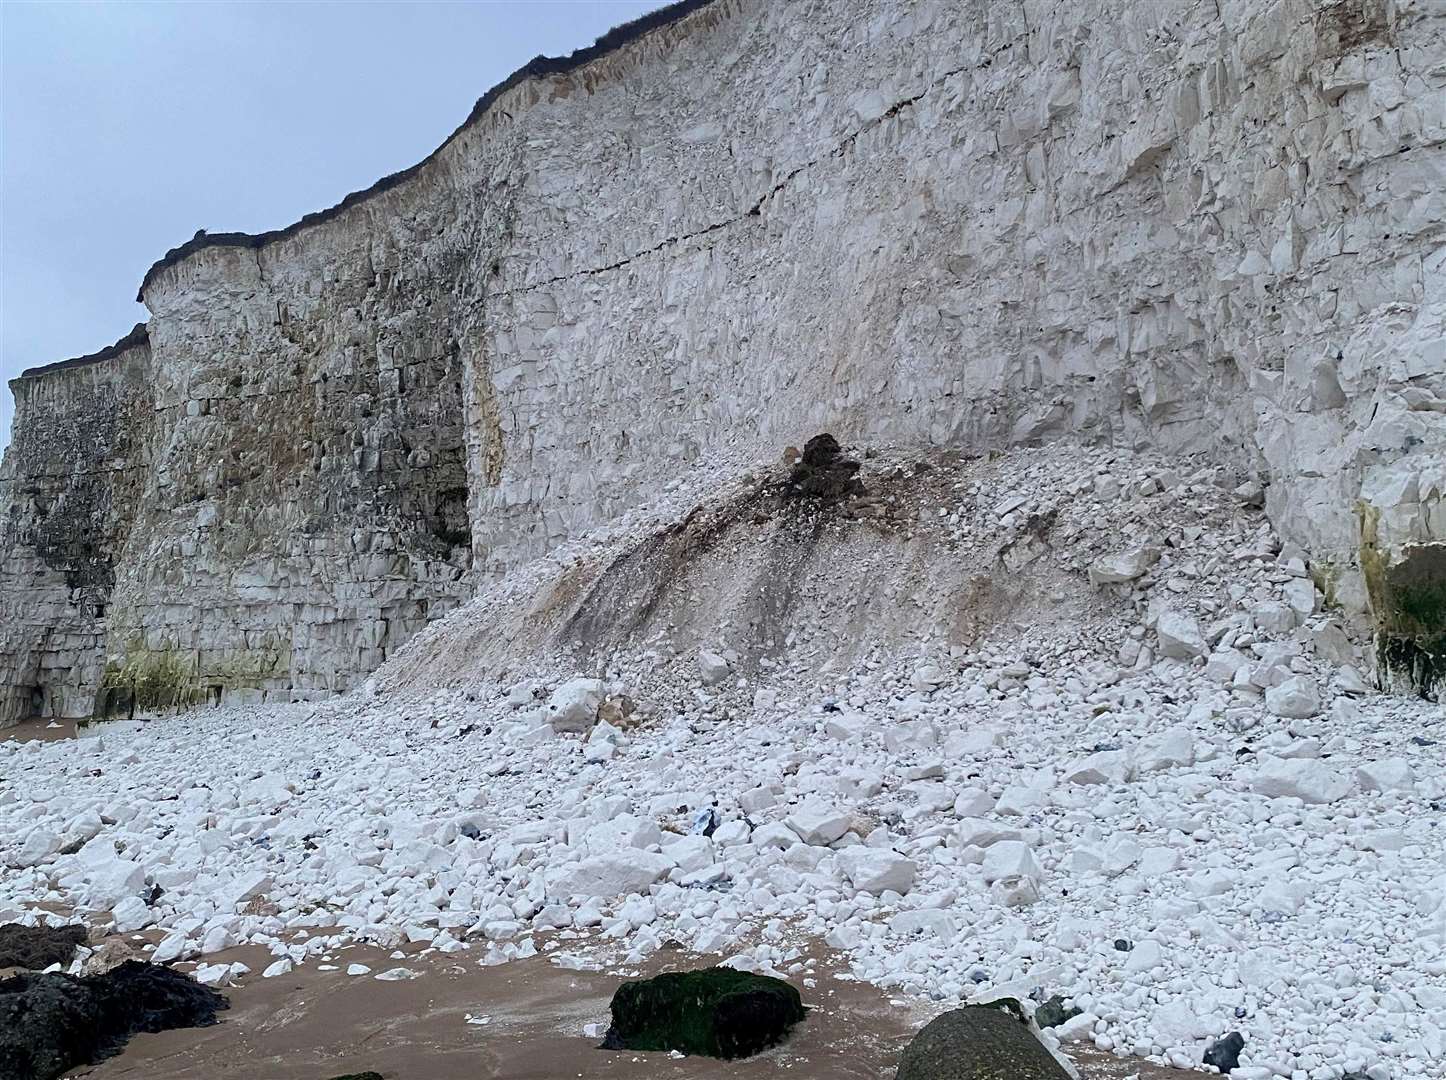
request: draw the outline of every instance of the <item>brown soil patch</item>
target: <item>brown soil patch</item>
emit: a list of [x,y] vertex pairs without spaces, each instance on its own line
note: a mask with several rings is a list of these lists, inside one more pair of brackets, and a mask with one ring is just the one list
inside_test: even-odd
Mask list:
[[0,741],[41,741],[48,742],[74,738],[77,736],[77,726],[74,720],[60,720],[54,721],[44,718],[35,718],[22,721],[16,726],[0,729]]

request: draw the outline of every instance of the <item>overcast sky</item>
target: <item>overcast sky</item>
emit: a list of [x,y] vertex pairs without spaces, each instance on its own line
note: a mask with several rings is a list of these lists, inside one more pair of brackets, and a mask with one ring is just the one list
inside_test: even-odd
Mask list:
[[[113,342],[147,315],[133,297],[148,266],[197,230],[257,232],[283,226],[424,158],[462,121],[480,94],[534,56],[563,54],[590,43],[606,30],[661,5],[661,0],[522,0],[490,3],[262,2],[33,3],[0,0],[0,377],[6,381],[25,368],[91,352]],[[13,402],[7,388],[0,391],[0,448],[8,442]]]

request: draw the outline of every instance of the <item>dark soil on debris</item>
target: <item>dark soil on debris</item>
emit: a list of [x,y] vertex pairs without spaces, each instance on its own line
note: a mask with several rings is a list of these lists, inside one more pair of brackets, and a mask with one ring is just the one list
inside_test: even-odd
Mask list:
[[0,981],[0,1080],[51,1080],[77,1065],[92,1064],[120,1051],[132,1034],[214,1024],[217,1012],[228,1007],[225,998],[181,973],[158,965],[129,961],[105,974],[80,978],[62,974],[24,974]]
[[53,964],[68,964],[74,956],[77,947],[87,941],[87,928],[80,924],[29,927],[11,922],[0,926],[0,968],[20,968],[30,970],[41,970]]
[[858,461],[846,458],[836,438],[827,432],[810,438],[800,458],[793,463],[786,487],[786,493],[824,499],[839,499],[866,494],[864,486],[857,476],[861,466]]

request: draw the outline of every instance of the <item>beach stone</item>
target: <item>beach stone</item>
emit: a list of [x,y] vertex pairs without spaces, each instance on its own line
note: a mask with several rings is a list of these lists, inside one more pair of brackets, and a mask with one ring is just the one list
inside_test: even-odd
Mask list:
[[1083,785],[1122,784],[1130,779],[1134,772],[1129,755],[1121,751],[1105,751],[1092,754],[1066,767],[1064,778],[1071,783]]
[[1355,650],[1350,640],[1339,624],[1333,621],[1329,621],[1309,631],[1308,639],[1317,655],[1326,660],[1339,665],[1353,664],[1355,657]]
[[751,1056],[782,1041],[794,1025],[804,1020],[805,1012],[798,990],[780,979],[718,966],[697,971],[666,973],[650,979],[628,982],[617,988],[611,1003],[612,1022],[602,1045],[604,1049],[678,1052],[728,1059]]
[[1156,626],[1162,656],[1176,659],[1188,660],[1207,655],[1210,650],[1204,639],[1197,621],[1192,617],[1179,612],[1167,611],[1160,614]]
[[238,908],[261,895],[273,885],[273,878],[263,871],[252,871],[241,875],[219,890],[216,897],[219,908],[227,912],[233,912]]
[[140,895],[145,886],[145,868],[137,863],[118,857],[102,859],[91,872],[91,881],[84,893],[86,905],[98,909],[113,909],[124,897]]
[[1149,547],[1137,547],[1102,557],[1091,564],[1088,571],[1090,583],[1096,586],[1129,582],[1140,577],[1160,559],[1160,549]]
[[947,1012],[934,1019],[918,1033],[903,1051],[895,1080],[1068,1080],[1069,1075],[1021,1019],[1005,1008],[981,1004]]
[[1263,601],[1254,605],[1248,610],[1254,625],[1271,634],[1282,635],[1289,633],[1296,623],[1298,614],[1288,605],[1278,601]]
[[849,830],[852,820],[851,815],[831,808],[807,805],[799,808],[786,819],[786,824],[804,843],[817,846],[828,845],[839,839]]
[[1240,1032],[1231,1032],[1230,1034],[1212,1043],[1206,1050],[1203,1057],[1203,1064],[1213,1066],[1223,1073],[1229,1073],[1239,1065],[1240,1054],[1244,1047],[1244,1038]]
[[112,912],[113,921],[112,932],[119,934],[130,933],[149,925],[156,920],[151,909],[140,896],[128,896],[118,902]]
[[1061,995],[1056,994],[1039,1006],[1035,1013],[1035,1023],[1041,1028],[1057,1027],[1073,1017],[1081,1015],[1081,1009],[1065,1005],[1065,998]]
[[33,867],[41,863],[59,851],[63,844],[62,838],[57,834],[49,830],[38,828],[31,831],[22,845],[14,863],[19,868]]
[[1157,735],[1141,740],[1134,752],[1134,763],[1137,770],[1144,773],[1194,764],[1196,759],[1194,737],[1190,729],[1182,725],[1177,725]]
[[1310,804],[1329,804],[1344,798],[1351,789],[1351,777],[1319,759],[1284,759],[1267,757],[1261,764],[1250,784],[1251,791],[1270,798],[1293,797]]
[[1388,792],[1393,791],[1410,792],[1415,785],[1415,770],[1405,758],[1396,757],[1366,763],[1357,768],[1356,776],[1362,790]]
[[917,871],[916,862],[896,852],[861,846],[847,848],[838,854],[838,863],[844,874],[858,891],[878,895],[888,890],[902,895],[908,893],[912,887]]
[[995,880],[989,888],[989,894],[994,901],[1005,907],[1013,908],[1027,906],[1040,900],[1039,884],[1032,878],[1025,876],[1012,876]]
[[1316,587],[1311,580],[1303,578],[1297,578],[1285,583],[1284,590],[1286,603],[1298,616],[1305,617],[1314,613],[1317,603]]
[[731,668],[727,660],[717,653],[709,650],[701,650],[698,655],[698,664],[700,676],[706,685],[716,685],[728,678]]
[[1043,872],[1029,846],[1022,841],[1012,840],[1002,840],[989,847],[983,863],[983,877],[986,883],[1017,877],[1028,878],[1037,882],[1043,877]]
[[644,890],[673,868],[675,862],[665,855],[639,850],[630,851],[594,856],[563,867],[549,883],[548,894],[554,896],[608,897]]

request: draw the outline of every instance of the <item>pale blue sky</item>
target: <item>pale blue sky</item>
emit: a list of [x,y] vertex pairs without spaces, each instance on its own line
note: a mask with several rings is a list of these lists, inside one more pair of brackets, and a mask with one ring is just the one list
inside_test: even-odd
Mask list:
[[[198,230],[257,232],[283,226],[426,156],[463,120],[481,93],[538,54],[559,55],[587,45],[608,29],[661,5],[661,0],[527,0],[488,3],[214,2],[40,3],[0,0],[0,377],[107,346],[147,316],[133,298],[149,264]],[[0,390],[0,448],[8,443],[12,401],[8,388]]]

